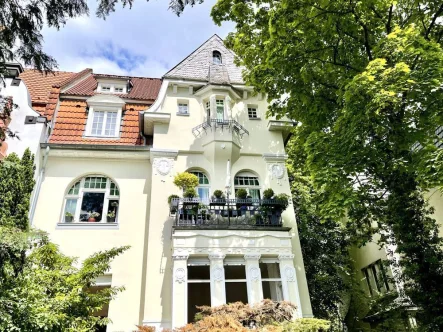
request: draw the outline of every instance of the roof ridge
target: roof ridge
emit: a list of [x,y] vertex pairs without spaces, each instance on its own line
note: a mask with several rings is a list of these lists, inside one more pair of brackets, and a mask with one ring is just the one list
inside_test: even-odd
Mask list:
[[93,76],[98,76],[111,77],[128,78],[134,78],[145,79],[162,80],[162,78],[155,77],[139,76],[135,76],[121,75],[107,74],[93,73]]
[[61,88],[71,83],[80,78],[84,75],[88,73],[92,73],[93,70],[90,68],[86,68],[81,71],[76,73],[70,77],[60,82],[53,85],[53,87],[56,87]]

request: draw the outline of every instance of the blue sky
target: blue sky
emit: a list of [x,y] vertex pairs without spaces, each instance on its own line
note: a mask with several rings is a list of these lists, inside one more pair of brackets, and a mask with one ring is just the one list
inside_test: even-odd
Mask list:
[[224,38],[228,32],[233,30],[233,24],[227,22],[220,27],[215,25],[210,17],[210,10],[217,0],[207,0],[202,4],[187,8],[179,18],[168,9],[169,0],[136,0],[131,10],[117,5],[117,9],[105,20],[95,18],[96,1],[88,1],[91,15],[71,20],[60,30],[45,28],[43,31],[45,52],[55,57],[59,65],[59,70],[70,71],[79,71],[85,68],[93,68],[95,73],[156,77],[160,77],[179,62],[212,35],[216,33]]

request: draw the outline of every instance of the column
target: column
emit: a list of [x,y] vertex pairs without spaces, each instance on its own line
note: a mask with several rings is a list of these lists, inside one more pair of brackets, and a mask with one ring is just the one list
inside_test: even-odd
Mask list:
[[294,259],[294,254],[281,254],[278,256],[280,263],[280,271],[282,282],[284,300],[291,302],[297,306],[297,310],[296,317],[302,318],[302,309],[299,292],[297,281],[296,270],[295,270],[293,261]]
[[261,276],[261,272],[259,266],[259,261],[261,254],[244,254],[246,274],[247,283],[248,303],[251,305],[261,302],[263,299],[263,294]]
[[172,329],[181,327],[187,324],[187,264],[188,254],[172,254],[173,262],[173,274],[172,297]]
[[226,303],[225,279],[225,275],[223,261],[226,255],[222,254],[209,254],[210,264],[210,278],[211,300],[211,306],[218,306]]

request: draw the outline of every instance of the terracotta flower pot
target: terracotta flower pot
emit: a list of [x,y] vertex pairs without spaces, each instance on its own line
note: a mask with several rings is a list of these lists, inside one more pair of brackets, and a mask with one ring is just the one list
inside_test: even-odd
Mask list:
[[96,219],[93,217],[89,217],[88,222],[96,222]]

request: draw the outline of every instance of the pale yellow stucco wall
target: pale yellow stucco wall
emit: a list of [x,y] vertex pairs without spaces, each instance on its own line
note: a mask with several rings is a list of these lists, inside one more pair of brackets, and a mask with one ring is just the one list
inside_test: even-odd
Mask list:
[[[84,259],[95,252],[120,246],[131,245],[130,249],[113,261],[111,270],[113,286],[125,286],[125,291],[119,294],[116,300],[112,301],[109,308],[109,317],[113,320],[113,324],[108,327],[108,331],[131,331],[141,320],[141,316],[144,290],[145,246],[146,219],[150,194],[150,181],[149,177],[151,166],[148,160],[138,161],[134,160],[65,158],[55,158],[49,157],[34,220],[34,226],[49,233],[50,240],[59,245],[62,252],[68,255],[78,257],[80,261]],[[73,181],[88,174],[101,174],[112,178],[118,185],[120,190],[119,225],[118,229],[92,229],[87,226],[77,229],[61,229],[56,226],[61,217],[65,191],[72,185]]]

